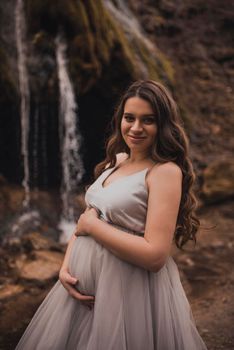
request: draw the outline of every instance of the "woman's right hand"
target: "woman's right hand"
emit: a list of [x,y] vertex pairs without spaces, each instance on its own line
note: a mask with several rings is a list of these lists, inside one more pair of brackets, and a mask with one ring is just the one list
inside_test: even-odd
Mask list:
[[94,296],[90,296],[84,295],[77,291],[76,287],[74,286],[78,283],[78,279],[75,278],[71,276],[71,275],[67,269],[61,269],[59,273],[59,279],[65,289],[67,290],[71,297],[72,297],[78,300],[83,304],[89,308],[91,309],[94,305],[94,300],[95,300]]

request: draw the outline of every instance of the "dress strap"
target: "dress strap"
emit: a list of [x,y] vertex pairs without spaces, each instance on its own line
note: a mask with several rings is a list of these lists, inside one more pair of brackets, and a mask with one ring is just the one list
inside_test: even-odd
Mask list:
[[151,167],[149,167],[147,172],[146,176],[151,172],[153,168],[157,168],[160,164],[161,166],[161,163],[156,163]]

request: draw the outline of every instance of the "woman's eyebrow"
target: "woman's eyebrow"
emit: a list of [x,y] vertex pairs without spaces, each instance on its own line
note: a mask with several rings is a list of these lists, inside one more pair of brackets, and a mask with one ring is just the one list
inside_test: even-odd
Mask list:
[[[154,114],[150,113],[152,114],[145,114],[139,116],[143,117],[154,117]],[[133,113],[125,112],[124,111],[124,115],[128,115],[133,116],[135,115]]]

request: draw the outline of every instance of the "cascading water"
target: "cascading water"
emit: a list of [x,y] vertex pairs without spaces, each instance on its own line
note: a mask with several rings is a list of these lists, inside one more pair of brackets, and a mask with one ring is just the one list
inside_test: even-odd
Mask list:
[[119,0],[111,1],[113,0],[104,0],[104,3],[106,7],[116,20],[122,24],[122,27],[125,33],[129,39],[133,39],[133,37],[137,37],[150,51],[155,50],[155,46],[153,44],[147,37],[144,33],[144,32],[138,20],[127,4],[127,1]]
[[[30,93],[27,66],[26,28],[25,24],[24,7],[23,0],[17,0],[15,10],[15,34],[18,58],[19,87],[20,97],[20,107],[21,129],[21,151],[23,158],[23,165],[24,175],[22,183],[25,195],[24,196],[23,205],[24,213],[18,217],[17,216],[12,224],[13,225],[9,235],[5,237],[5,241],[12,239],[14,240],[17,236],[21,236],[25,226],[30,225],[32,228],[36,222],[39,223],[40,219],[40,214],[35,210],[30,210],[30,202],[31,198],[30,187],[30,177],[29,156],[29,152],[30,112]],[[37,128],[34,138],[34,147],[37,142],[38,134],[38,130]],[[33,181],[37,176],[37,166],[34,164],[35,173],[33,175]],[[36,147],[33,151],[34,161],[37,157]],[[38,122],[38,117],[36,114],[36,126]]]
[[[66,64],[66,44],[59,35],[56,40],[56,55],[58,74],[60,96],[59,115],[59,130],[61,150],[62,171],[61,192],[63,210],[61,220],[59,226],[63,233],[60,240],[65,243],[68,239],[75,226],[75,222],[73,196],[84,173],[83,163],[80,154],[81,136],[77,129],[77,107],[74,92],[68,74]],[[38,147],[39,139],[39,114],[37,109],[35,110],[34,121],[32,130],[30,130],[30,96],[29,81],[26,60],[27,62],[26,32],[23,0],[17,0],[15,11],[16,34],[16,40],[18,57],[19,86],[21,101],[21,150],[23,158],[24,177],[22,182],[25,192],[25,197],[23,203],[23,207],[27,211],[20,217],[20,221],[25,220],[28,222],[36,216],[39,221],[40,215],[36,210],[30,212],[30,202],[31,198],[30,187],[31,181],[37,190],[39,172],[38,165],[39,151]],[[44,133],[42,134],[41,149],[42,152],[41,157],[43,164],[43,177],[45,182],[47,178],[46,170],[47,166],[46,137],[46,133],[43,127]],[[32,139],[32,167],[29,166],[29,132],[33,132]],[[14,233],[20,232],[20,225],[16,224],[14,228]],[[42,127],[45,123],[45,116],[40,115]],[[31,167],[33,171],[30,179],[30,172]]]
[[21,150],[23,158],[24,176],[22,184],[24,188],[25,192],[25,198],[23,202],[23,207],[27,209],[30,203],[30,189],[29,182],[30,178],[29,167],[28,139],[29,135],[30,96],[29,88],[28,75],[26,64],[26,57],[25,32],[26,34],[25,26],[24,9],[23,0],[17,0],[15,11],[16,39],[18,58],[19,85],[21,100]]
[[129,43],[132,43],[132,47],[135,57],[135,62],[138,66],[138,70],[141,72],[142,78],[149,78],[149,71],[143,59],[142,61],[142,46],[147,49],[150,55],[155,59],[157,59],[157,55],[155,46],[147,37],[144,33],[144,31],[135,15],[128,6],[127,1],[119,0],[104,0],[103,2],[106,8],[111,15],[120,25],[128,39]]
[[60,97],[59,120],[62,167],[62,175],[61,191],[63,210],[61,221],[59,226],[63,233],[60,240],[62,242],[66,242],[74,229],[75,225],[74,208],[72,202],[72,196],[77,189],[77,187],[81,180],[84,173],[83,163],[80,154],[80,147],[82,139],[77,127],[77,110],[78,110],[72,85],[67,71],[66,46],[64,39],[59,35],[56,39],[56,56],[58,73]]

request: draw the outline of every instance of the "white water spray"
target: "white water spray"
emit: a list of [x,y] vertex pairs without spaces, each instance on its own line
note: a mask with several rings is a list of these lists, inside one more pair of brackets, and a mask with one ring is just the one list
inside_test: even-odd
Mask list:
[[21,152],[23,156],[24,177],[22,184],[24,188],[25,192],[25,198],[23,202],[23,207],[28,209],[30,201],[30,189],[29,182],[30,178],[29,169],[28,139],[29,133],[30,97],[28,77],[27,69],[26,64],[26,42],[25,38],[26,34],[24,13],[24,9],[23,0],[17,0],[15,11],[16,37],[16,41],[18,57],[19,86],[21,99],[21,107],[20,105],[21,113]]
[[56,55],[58,71],[60,98],[59,119],[60,137],[62,168],[62,177],[61,192],[63,207],[62,219],[60,223],[60,227],[65,234],[61,237],[61,241],[66,241],[70,234],[65,232],[65,230],[71,231],[74,227],[74,226],[70,224],[75,222],[74,211],[72,200],[72,195],[75,193],[84,173],[83,163],[80,154],[80,147],[82,139],[77,128],[77,110],[78,110],[72,85],[68,75],[66,55],[66,45],[64,40],[59,35],[56,39]]

